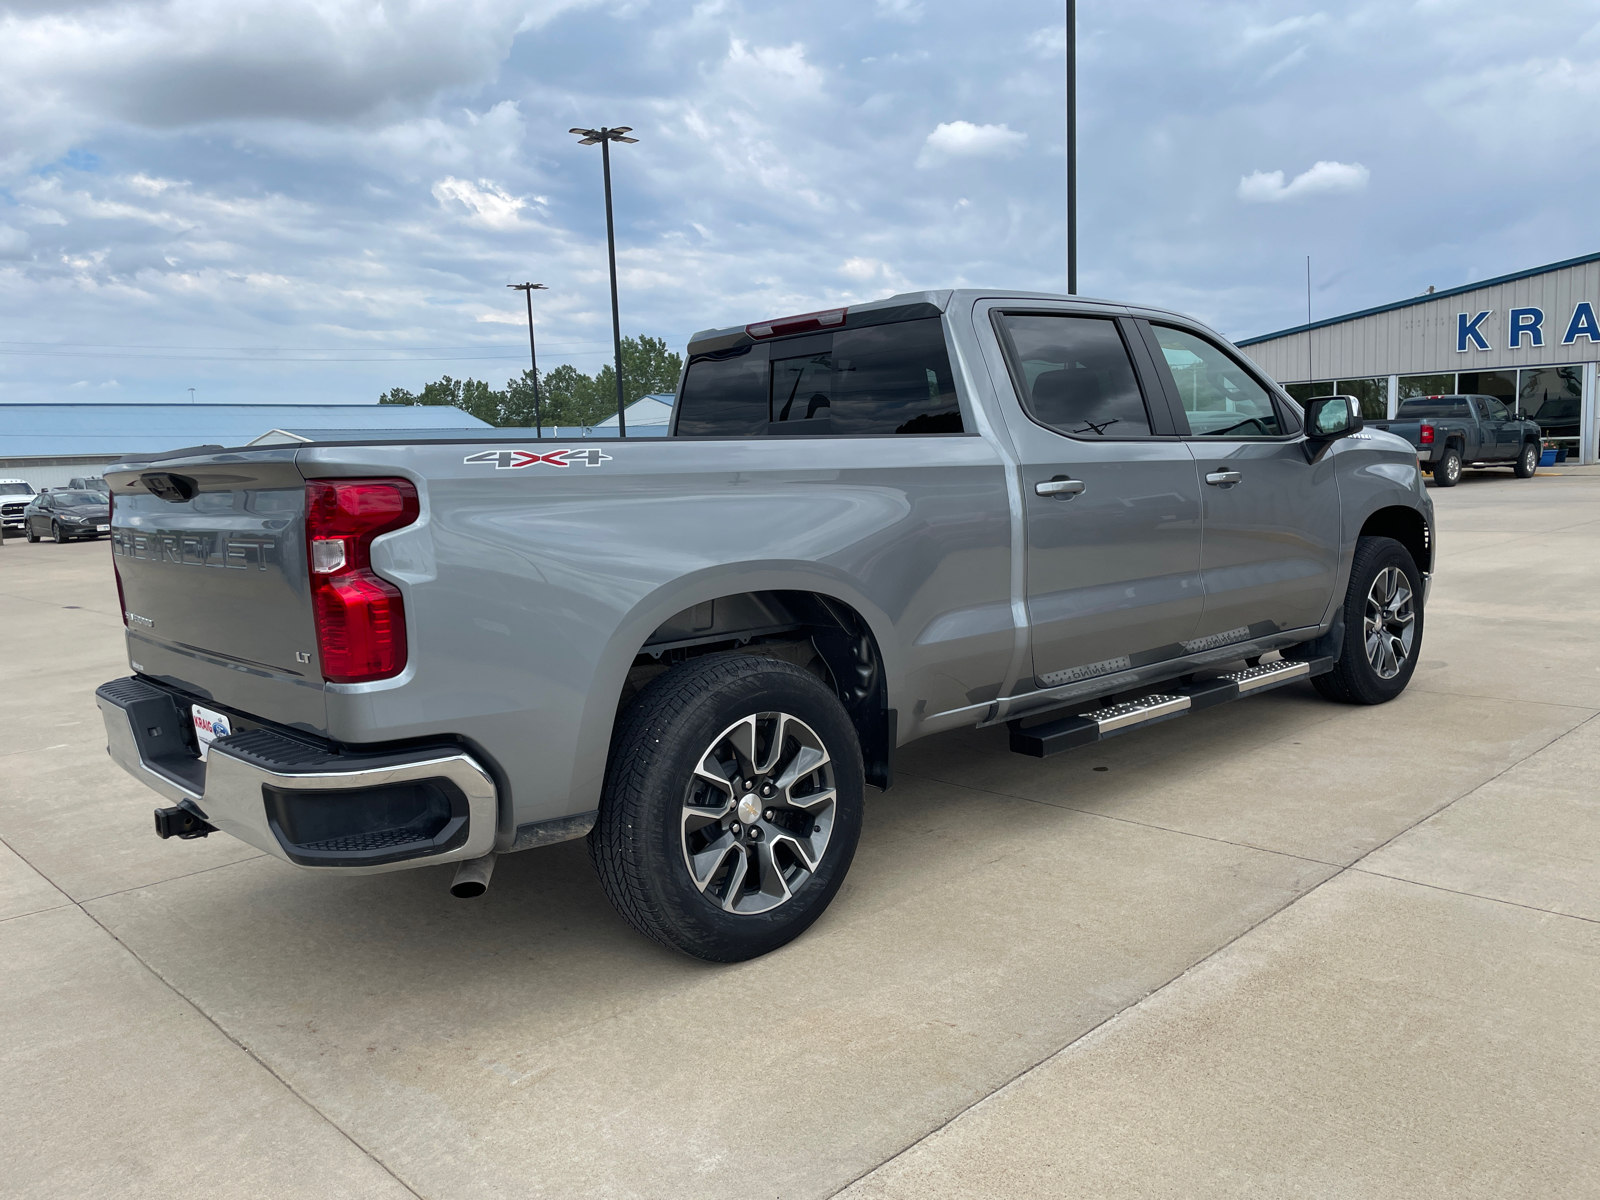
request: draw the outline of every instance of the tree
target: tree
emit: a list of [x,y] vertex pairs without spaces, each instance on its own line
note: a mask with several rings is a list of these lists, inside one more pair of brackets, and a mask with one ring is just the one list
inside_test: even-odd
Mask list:
[[[487,382],[471,379],[457,380],[447,375],[424,386],[419,394],[397,386],[379,397],[380,405],[448,405],[457,407],[486,422],[500,427],[532,427],[535,423],[533,371],[524,369],[519,376],[508,380],[503,391],[491,389]],[[567,363],[541,375],[539,419],[542,426],[590,427],[616,414],[615,369],[608,362],[591,378]],[[622,339],[625,403],[630,404],[647,394],[675,393],[682,368],[681,355],[669,351],[664,340],[644,335]]]

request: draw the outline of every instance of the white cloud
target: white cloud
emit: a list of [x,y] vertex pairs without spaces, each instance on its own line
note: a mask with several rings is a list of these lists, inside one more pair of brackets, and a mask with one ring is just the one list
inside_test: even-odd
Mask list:
[[957,158],[1003,157],[1017,153],[1027,141],[1026,133],[1012,130],[1005,123],[979,125],[963,120],[941,123],[928,135],[916,162],[919,169],[936,166]]
[[27,233],[8,225],[0,224],[0,258],[16,258],[25,255],[30,245],[30,239]]
[[1334,161],[1318,161],[1309,169],[1285,184],[1285,174],[1281,169],[1269,172],[1257,171],[1240,179],[1237,194],[1241,200],[1258,203],[1274,203],[1323,194],[1360,192],[1366,188],[1370,175],[1369,169],[1360,163],[1347,164]]
[[443,208],[459,213],[465,209],[468,221],[492,230],[501,231],[513,229],[522,224],[521,212],[527,205],[528,201],[512,195],[491,181],[480,179],[477,183],[448,176],[432,185],[432,193]]

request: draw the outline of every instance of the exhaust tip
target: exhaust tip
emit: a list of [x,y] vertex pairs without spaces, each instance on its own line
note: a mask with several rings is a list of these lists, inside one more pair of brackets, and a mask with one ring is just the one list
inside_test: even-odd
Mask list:
[[486,892],[491,878],[497,856],[494,851],[481,857],[460,863],[449,890],[452,896],[462,899],[468,899],[480,897]]

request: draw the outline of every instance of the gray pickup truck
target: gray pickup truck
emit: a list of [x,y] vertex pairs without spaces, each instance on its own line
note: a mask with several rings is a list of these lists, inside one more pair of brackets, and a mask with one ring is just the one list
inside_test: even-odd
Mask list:
[[226,833],[311,872],[349,874],[453,863],[457,895],[483,891],[496,855],[583,836],[614,905],[643,934],[708,961],[736,961],[779,947],[814,922],[841,885],[861,829],[865,786],[889,788],[897,746],[948,729],[1006,724],[1013,751],[1044,756],[1304,679],[1334,701],[1380,704],[1404,690],[1416,664],[1434,549],[1432,509],[1410,445],[1364,428],[1352,398],[1320,397],[1303,410],[1219,335],[1185,317],[1149,308],[1047,295],[944,290],[702,333],[692,339],[668,438],[536,441],[524,430],[400,442],[378,436],[282,447],[206,448],[110,467],[114,561],[133,674],[98,689],[112,757],[171,803],[155,815],[163,837]]
[[1518,478],[1532,478],[1537,471],[1541,450],[1541,428],[1536,422],[1517,417],[1497,397],[1482,395],[1437,395],[1401,400],[1394,420],[1372,422],[1372,427],[1399,436],[1415,447],[1420,468],[1430,473],[1438,486],[1453,487],[1459,482],[1464,464],[1475,468],[1511,467]]

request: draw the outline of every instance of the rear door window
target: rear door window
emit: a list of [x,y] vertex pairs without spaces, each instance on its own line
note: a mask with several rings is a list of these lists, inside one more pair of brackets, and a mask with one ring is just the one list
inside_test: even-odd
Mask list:
[[1238,362],[1214,344],[1194,334],[1171,326],[1151,325],[1194,436],[1224,438],[1280,437],[1285,432],[1270,393]]
[[1062,315],[1004,314],[1001,321],[1011,344],[1014,370],[1025,408],[1034,420],[1060,433],[1082,438],[1149,436],[1152,431],[1148,410],[1128,351],[1114,319]]
[[677,435],[757,436],[761,433],[872,436],[961,433],[964,428],[940,318],[933,317],[769,342],[728,357],[695,359],[686,373],[677,428]]

